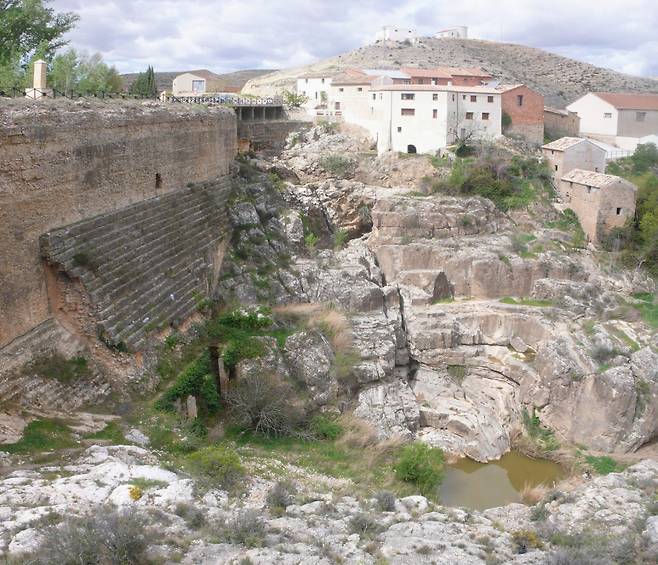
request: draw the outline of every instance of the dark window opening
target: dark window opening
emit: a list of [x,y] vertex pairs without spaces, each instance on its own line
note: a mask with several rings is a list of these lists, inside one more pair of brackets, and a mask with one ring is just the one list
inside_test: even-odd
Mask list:
[[400,126],[397,127],[397,132],[401,132],[402,131],[402,127]]
[[524,97],[523,95],[517,95],[517,102],[518,106],[522,106],[523,105],[523,101]]
[[407,148],[407,153],[410,154],[416,154],[417,152],[415,145],[409,144]]
[[558,165],[556,165],[558,164],[554,165],[555,171],[558,171]]
[[156,173],[155,178],[155,188],[158,189],[162,188],[162,180],[161,175],[160,173]]
[[621,215],[622,212],[622,208],[618,207],[617,209],[616,207],[616,215]]

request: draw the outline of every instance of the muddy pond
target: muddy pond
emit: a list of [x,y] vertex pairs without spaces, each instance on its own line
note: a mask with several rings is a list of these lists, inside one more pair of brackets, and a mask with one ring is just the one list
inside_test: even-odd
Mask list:
[[478,510],[501,506],[516,502],[522,502],[520,494],[525,485],[536,486],[540,484],[551,486],[563,476],[562,468],[554,462],[538,459],[533,459],[515,452],[508,452],[500,460],[487,463],[480,463],[470,459],[462,459],[455,463],[446,465],[444,477],[440,489],[440,503],[446,506],[461,507]]

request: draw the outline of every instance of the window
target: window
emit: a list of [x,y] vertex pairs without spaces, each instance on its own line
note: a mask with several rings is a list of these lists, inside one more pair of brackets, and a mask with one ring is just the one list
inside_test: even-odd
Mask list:
[[464,95],[466,94],[462,95],[463,100],[466,100],[466,95]]
[[621,215],[621,214],[623,210],[622,208],[618,207],[616,209],[616,215]]
[[437,109],[433,109],[432,112],[432,118],[435,119],[438,117],[438,111]]
[[604,113],[604,118],[607,119],[612,118],[612,113]]
[[340,102],[335,102],[335,110],[340,110]]
[[555,171],[558,171],[558,165],[557,164],[555,165],[554,166]]
[[415,94],[411,93],[402,93],[401,95],[401,99],[404,100],[414,100],[415,98]]
[[397,128],[397,132],[401,132],[402,131],[402,127],[398,126]]
[[477,102],[477,96],[473,95],[470,96],[470,101],[473,102]]
[[363,90],[363,88],[362,87],[358,87],[357,90],[358,92],[362,92]]
[[432,97],[433,101],[437,101],[438,99],[438,93],[433,93]]
[[591,186],[587,186],[587,192],[588,194],[591,193],[592,188]]
[[522,95],[517,95],[517,104],[518,106],[522,106],[523,104],[524,96]]
[[488,113],[482,113],[482,120],[489,120],[489,118],[490,114]]
[[402,108],[401,111],[401,115],[404,116],[414,116],[415,114],[415,109],[411,108]]
[[308,79],[309,78],[305,79],[305,83],[308,84]]
[[422,84],[420,85],[424,84],[424,80],[421,78],[418,79],[418,84]]
[[646,116],[646,112],[636,112],[636,121],[641,122],[645,121]]
[[452,94],[452,101],[455,101],[455,94]]
[[376,95],[374,92],[372,95],[372,99],[375,100],[376,100]]
[[487,102],[489,103],[493,103],[494,101],[494,96],[487,96]]
[[204,93],[205,89],[205,81],[203,80],[192,80],[192,92],[196,94]]
[[155,178],[155,188],[158,189],[162,188],[162,178],[160,173],[156,173]]
[[474,115],[473,112],[466,112],[466,119],[468,120],[472,120]]
[[323,77],[321,80],[322,85],[323,84],[325,83],[325,79]]
[[340,87],[339,90],[339,92],[343,92],[344,90],[344,88]]

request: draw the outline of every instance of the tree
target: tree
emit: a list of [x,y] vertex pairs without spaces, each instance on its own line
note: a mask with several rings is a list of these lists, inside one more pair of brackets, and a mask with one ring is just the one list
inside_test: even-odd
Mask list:
[[99,53],[89,55],[84,53],[78,54],[75,50],[71,49],[66,52],[59,54],[54,57],[49,75],[49,81],[52,87],[60,91],[75,90],[85,93],[107,92],[111,93],[121,91],[123,86],[122,80],[116,69],[107,65]]
[[298,108],[305,104],[309,100],[307,96],[303,94],[293,92],[288,90],[284,90],[282,94],[284,103],[286,107],[291,108]]
[[57,13],[52,9],[45,6],[48,0],[0,0],[0,65],[19,65],[26,66],[38,49],[44,58],[51,59],[57,49],[65,45],[67,41],[63,39],[64,34],[71,30],[79,18],[77,14],[69,12]]
[[158,93],[153,66],[148,66],[146,72],[140,73],[130,87],[130,94],[146,97],[157,98]]

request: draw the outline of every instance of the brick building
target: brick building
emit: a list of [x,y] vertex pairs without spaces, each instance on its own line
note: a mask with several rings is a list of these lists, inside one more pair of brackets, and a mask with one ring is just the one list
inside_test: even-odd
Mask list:
[[523,84],[515,85],[502,85],[497,88],[501,93],[501,102],[504,120],[509,118],[509,124],[503,124],[503,133],[507,135],[521,136],[531,143],[540,144],[544,141],[544,100],[542,95]]

